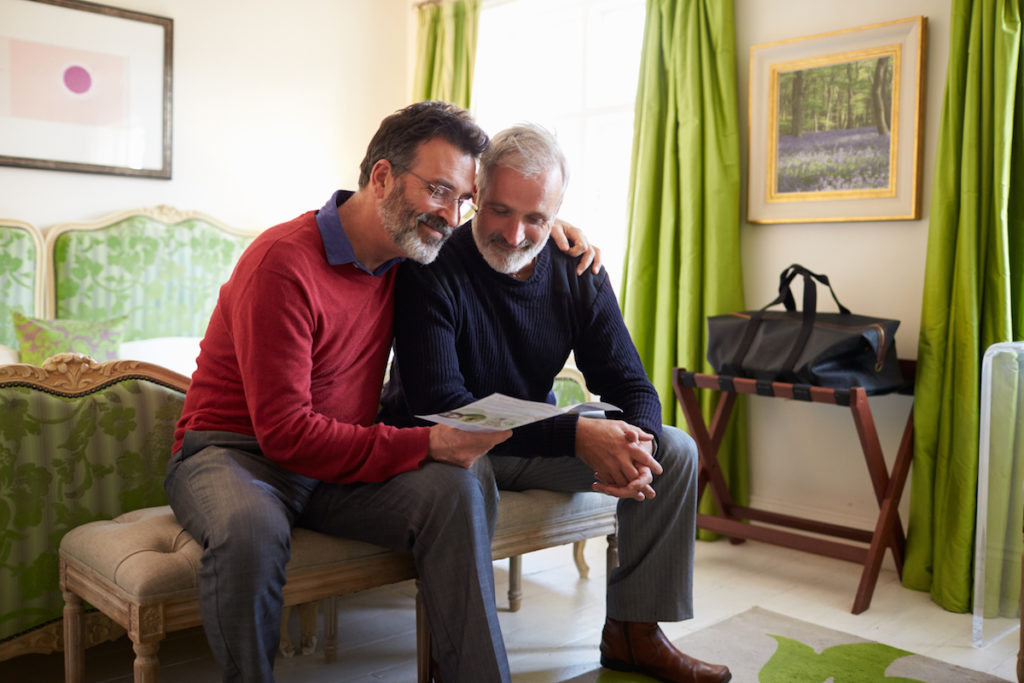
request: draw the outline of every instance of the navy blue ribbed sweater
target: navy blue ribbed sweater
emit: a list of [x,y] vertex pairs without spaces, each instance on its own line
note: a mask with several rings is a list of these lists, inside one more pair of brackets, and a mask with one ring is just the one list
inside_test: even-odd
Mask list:
[[[495,392],[536,401],[552,401],[550,389],[571,350],[591,392],[624,410],[618,417],[659,437],[661,429],[661,407],[656,391],[649,381],[623,321],[606,270],[576,276],[576,259],[566,256],[550,241],[541,252],[532,276],[524,282],[492,270],[478,252],[468,223],[455,231],[434,263],[426,266],[408,262],[401,265],[396,285],[395,308],[395,355],[391,378],[382,398],[382,420],[395,424],[414,424],[410,416],[454,409]],[[519,428],[495,452],[515,451],[518,455],[561,456],[574,455],[576,415],[563,415]]]

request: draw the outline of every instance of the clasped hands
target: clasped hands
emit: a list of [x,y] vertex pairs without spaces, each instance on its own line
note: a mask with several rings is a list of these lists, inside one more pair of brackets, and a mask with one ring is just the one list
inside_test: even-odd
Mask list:
[[[627,498],[643,501],[656,495],[652,485],[653,477],[662,473],[662,467],[653,457],[653,435],[623,421],[580,417],[577,424],[575,454],[595,472],[593,490],[617,498]],[[512,432],[477,433],[464,431],[438,424],[430,428],[428,454],[430,460],[468,468],[481,456],[499,443],[510,437]]]
[[655,492],[651,485],[654,476],[662,473],[662,467],[653,457],[654,437],[643,430],[620,420],[612,420],[581,417],[578,422],[576,436],[576,456],[595,471],[593,490],[618,498],[629,498],[640,501],[655,497]]

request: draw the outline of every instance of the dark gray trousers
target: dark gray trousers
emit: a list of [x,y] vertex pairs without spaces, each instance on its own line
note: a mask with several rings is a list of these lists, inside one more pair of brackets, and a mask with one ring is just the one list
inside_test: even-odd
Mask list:
[[251,437],[213,431],[187,434],[184,448],[170,460],[165,486],[175,516],[204,549],[200,574],[200,605],[206,635],[225,681],[260,683],[273,681],[273,664],[279,643],[285,566],[289,558],[291,526],[298,524],[318,531],[412,553],[420,580],[420,588],[432,635],[433,651],[446,681],[509,681],[508,664],[495,609],[490,543],[492,529],[481,511],[488,507],[479,480],[465,469],[434,463],[375,484],[329,485],[286,471],[262,455]]
[[[656,456],[664,471],[653,481],[656,497],[643,501],[621,500],[617,506],[619,565],[608,578],[606,613],[617,620],[653,622],[682,620],[692,618],[692,590],[698,461],[696,445],[689,435],[674,427],[664,425]],[[488,501],[499,496],[498,490],[524,490],[534,488],[571,492],[587,491],[591,495],[604,495],[591,491],[595,473],[576,457],[539,457],[487,456],[474,468],[486,488],[497,489],[484,498]]]

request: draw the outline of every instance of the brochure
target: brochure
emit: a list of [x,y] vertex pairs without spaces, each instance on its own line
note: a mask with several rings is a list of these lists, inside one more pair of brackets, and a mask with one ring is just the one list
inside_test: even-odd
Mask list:
[[499,393],[495,393],[457,409],[430,415],[418,415],[419,418],[468,431],[479,432],[492,432],[510,429],[562,414],[598,411],[617,411],[621,409],[606,402],[586,402],[563,408],[546,403],[513,398]]

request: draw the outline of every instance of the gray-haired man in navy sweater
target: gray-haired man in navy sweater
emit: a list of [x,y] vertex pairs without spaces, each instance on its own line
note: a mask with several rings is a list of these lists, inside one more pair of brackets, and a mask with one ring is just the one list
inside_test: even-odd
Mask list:
[[[661,406],[625,326],[606,272],[577,274],[575,259],[559,252],[547,239],[569,179],[565,159],[551,133],[535,126],[519,126],[498,133],[482,157],[477,180],[478,211],[471,224],[457,229],[433,265],[403,267],[396,286],[396,360],[381,412],[384,420],[403,423],[418,415],[455,409],[494,392],[536,401],[548,400],[554,378],[572,351],[591,391],[623,411],[608,419],[563,415],[522,427],[473,466],[484,485],[486,514],[491,530],[498,490],[547,489],[565,491],[592,491],[618,497],[620,566],[608,577],[606,619],[601,644],[601,662],[608,668],[638,671],[667,682],[720,683],[731,679],[727,667],[707,664],[679,652],[662,634],[657,622],[692,618],[692,571],[695,530],[697,457],[693,440],[678,429],[661,425]],[[481,613],[479,627],[498,622]]]

